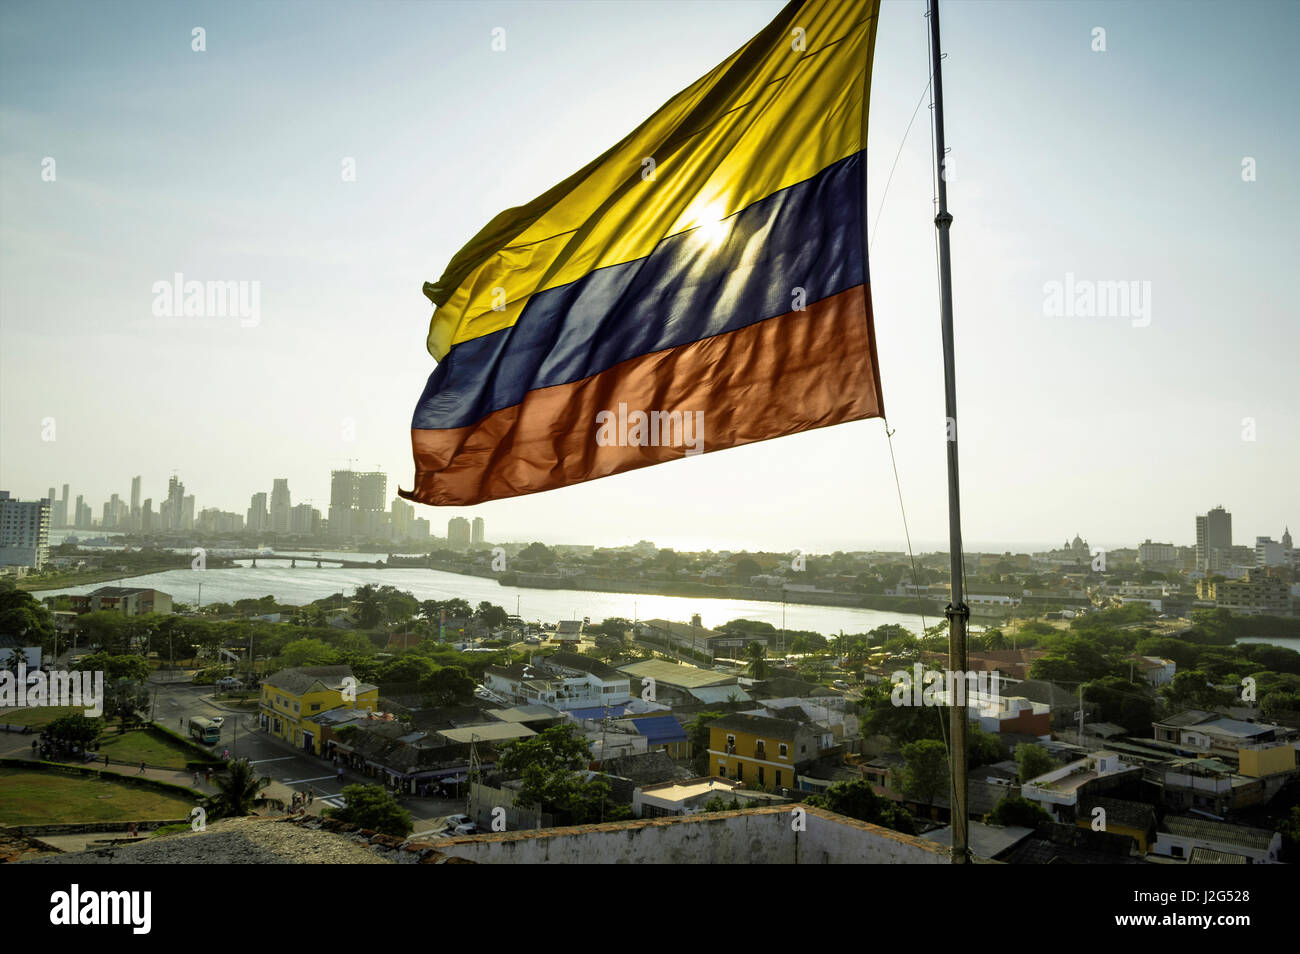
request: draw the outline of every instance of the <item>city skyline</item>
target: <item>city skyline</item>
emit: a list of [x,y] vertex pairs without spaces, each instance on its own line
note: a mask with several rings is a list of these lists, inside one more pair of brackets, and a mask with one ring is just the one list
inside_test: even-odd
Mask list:
[[[407,503],[394,495],[387,495],[388,504],[378,512],[391,516],[394,503],[401,506],[403,514],[413,510],[413,519],[429,520],[432,539],[452,540],[451,523],[463,523],[464,543],[484,543],[484,518],[474,513],[475,508],[425,508]],[[674,546],[668,538],[649,533],[634,540],[613,541],[592,539],[591,533],[576,533],[570,538],[560,539],[508,534],[499,538],[499,542],[517,542],[536,539],[563,545],[620,546],[643,540],[651,540],[661,547],[699,552],[710,550],[750,550],[770,552],[790,552],[793,548],[779,544],[767,546]],[[1276,545],[1288,537],[1291,525],[1288,520],[1275,521],[1278,526],[1257,528],[1234,535],[1232,528],[1234,511],[1219,505],[1205,510],[1210,514],[1226,510],[1229,541],[1226,545],[1216,539],[1209,547],[1230,546],[1234,549],[1257,549],[1264,540]],[[1193,532],[1187,537],[1176,536],[1163,538],[1141,533],[1102,544],[1094,542],[1092,546],[1105,549],[1138,548],[1143,544],[1169,545],[1198,549],[1198,567],[1203,561],[1197,537],[1206,514],[1192,515]],[[1058,545],[1051,540],[1021,541],[993,541],[999,545],[989,546],[967,537],[964,547],[966,552],[1042,552],[1056,549]],[[838,550],[905,550],[907,545],[893,546],[865,544],[857,547],[836,547],[829,549],[807,548],[805,552],[829,553]],[[268,509],[264,515],[266,526],[254,527],[252,521],[246,519],[241,530],[232,532],[311,533],[305,530],[277,531],[271,526]],[[941,541],[921,541],[913,538],[913,550],[917,552],[940,552],[945,550]],[[444,535],[436,533],[442,523],[420,515],[428,510],[447,511],[448,532]],[[204,511],[215,510],[228,514],[241,514],[240,508],[230,509],[218,506],[200,506],[196,504],[194,512],[195,523]],[[80,529],[72,523],[60,524],[55,521],[59,499],[52,500],[51,529]],[[262,504],[268,507],[271,493],[266,491],[254,491],[252,498],[264,498]],[[286,494],[292,494],[286,478],[272,478],[272,485],[286,484]],[[350,473],[358,477],[371,475],[355,472],[333,470],[331,476]],[[121,528],[107,528],[94,523],[90,529],[120,532]],[[41,495],[28,496],[16,494],[16,500],[41,499]],[[319,518],[328,516],[328,511],[313,507]],[[290,509],[297,510],[311,505],[303,502]],[[133,492],[141,476],[132,478]],[[252,505],[242,510],[245,515],[252,514]],[[337,534],[332,527],[326,536],[333,537]],[[71,482],[61,485],[65,488],[74,486]],[[93,505],[87,504],[90,512],[95,513]],[[1068,537],[1064,547],[1070,547]],[[174,474],[169,480],[177,481]]]
[[[159,5],[130,23],[95,5],[61,7],[56,31],[31,7],[7,6],[0,48],[0,188],[6,280],[0,288],[0,485],[29,498],[66,479],[88,500],[126,499],[131,475],[181,472],[198,502],[243,514],[249,466],[279,478],[325,513],[325,473],[351,459],[410,488],[410,410],[433,364],[422,348],[430,312],[419,289],[492,214],[534,196],[594,156],[768,22],[781,2],[691,5],[691,43],[681,42],[682,8],[672,4],[609,5],[595,18],[586,4],[400,5],[375,9],[356,26],[387,55],[357,55],[354,32],[300,18],[286,5],[206,12],[207,50],[190,50],[191,14]],[[1300,187],[1283,169],[1300,144],[1294,126],[1271,121],[1269,91],[1285,85],[1287,25],[1300,26],[1294,5],[1259,4],[1266,15],[1239,19],[1225,4],[1198,4],[1173,35],[1159,5],[954,4],[946,19],[956,344],[964,534],[970,548],[1047,543],[1081,530],[1098,544],[1189,539],[1189,516],[1222,499],[1245,529],[1275,535],[1290,521],[1300,449],[1291,380],[1287,216]],[[557,491],[465,509],[416,508],[436,528],[453,515],[481,516],[519,538],[669,541],[679,547],[852,549],[904,542],[885,425],[867,420],[694,458]],[[873,221],[871,275],[885,400],[913,544],[930,549],[946,540],[942,383],[933,277],[931,174],[923,116],[905,136],[925,82],[925,23],[919,3],[885,5],[872,85],[868,202]],[[156,314],[155,282],[260,282],[258,321]],[[1096,282],[1149,282],[1151,313],[1140,321],[1047,314],[1044,289]],[[479,110],[438,94],[466,72],[482,76]],[[428,160],[437,128],[457,128],[461,147]],[[273,58],[252,37],[285,34],[297,40]],[[448,36],[446,55],[430,61],[422,36]],[[489,48],[498,19],[510,28],[506,52]],[[142,140],[166,147],[152,159],[127,144]],[[1097,24],[1107,28],[1107,50],[1091,49]],[[44,158],[56,160],[57,178],[42,179]],[[341,180],[339,164],[351,159],[356,180]],[[133,242],[117,241],[128,215]],[[50,349],[52,336],[81,346]]]

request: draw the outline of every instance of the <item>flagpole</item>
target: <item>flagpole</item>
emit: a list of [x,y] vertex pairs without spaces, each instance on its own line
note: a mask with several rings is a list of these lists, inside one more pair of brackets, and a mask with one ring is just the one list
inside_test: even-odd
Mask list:
[[933,72],[934,112],[938,210],[934,220],[938,233],[943,351],[944,356],[951,585],[951,598],[945,614],[949,622],[949,670],[954,678],[950,680],[950,738],[949,743],[951,786],[950,809],[952,833],[952,863],[969,864],[967,759],[966,754],[967,716],[964,675],[967,669],[966,631],[970,608],[965,604],[959,493],[956,392],[949,232],[952,220],[947,208],[940,31],[938,0],[929,0],[930,36]]

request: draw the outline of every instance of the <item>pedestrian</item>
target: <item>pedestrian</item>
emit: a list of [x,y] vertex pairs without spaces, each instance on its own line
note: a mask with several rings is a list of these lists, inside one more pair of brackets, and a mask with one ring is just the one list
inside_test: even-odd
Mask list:
[[178,723],[180,727],[184,728],[184,718],[183,716],[178,719]]
[[141,760],[140,766],[138,774],[143,774],[145,771],[146,764],[144,760]]
[[337,780],[341,783],[343,780],[343,770],[340,766],[336,771],[337,776]]
[[314,803],[314,792],[308,792],[308,804],[310,805]]
[[38,742],[35,740],[33,740],[32,745],[33,755],[35,756],[37,752],[38,746]]
[[136,837],[137,833],[137,826],[135,822],[131,822],[128,827],[128,837]]
[[206,769],[205,776],[205,782],[210,783],[212,771],[210,767]]
[[196,786],[200,784],[200,776],[197,768],[194,772],[193,777],[194,783]]
[[109,757],[106,753],[103,758],[104,758],[104,764],[106,768],[108,767],[109,763]]

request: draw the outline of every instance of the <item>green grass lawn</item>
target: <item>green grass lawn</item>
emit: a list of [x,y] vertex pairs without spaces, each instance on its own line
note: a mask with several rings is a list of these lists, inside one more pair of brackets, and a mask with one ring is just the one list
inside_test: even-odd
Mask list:
[[58,718],[69,714],[86,712],[84,707],[36,707],[32,708],[0,709],[0,722],[16,725],[27,725],[37,729],[42,728]]
[[45,771],[0,767],[0,826],[115,821],[141,821],[187,818],[195,802],[186,798],[122,784],[115,781],[65,776]]
[[132,731],[120,736],[115,729],[102,737],[99,746],[100,759],[107,754],[113,763],[138,764],[142,760],[151,766],[184,769],[186,761],[197,758],[197,754],[169,739],[159,738],[141,730]]

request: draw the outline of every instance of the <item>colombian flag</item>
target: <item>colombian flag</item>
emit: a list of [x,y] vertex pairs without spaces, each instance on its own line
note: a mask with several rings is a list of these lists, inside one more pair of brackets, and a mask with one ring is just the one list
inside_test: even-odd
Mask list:
[[761,33],[589,165],[528,204],[499,214],[455,256],[440,279],[423,289],[435,306],[426,344],[438,363],[416,407],[412,427],[416,483],[403,497],[434,505],[462,505],[544,491],[678,458],[883,414],[866,263],[865,155],[869,86],[879,0],[793,0]]

